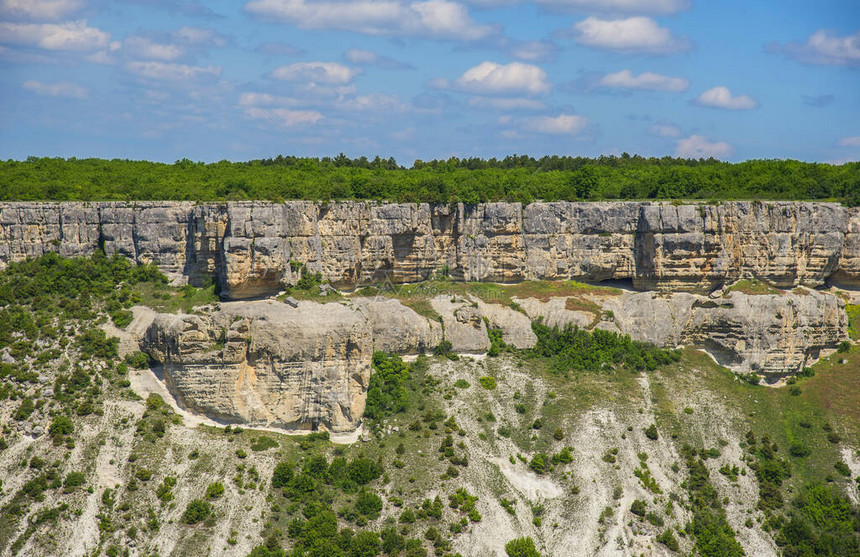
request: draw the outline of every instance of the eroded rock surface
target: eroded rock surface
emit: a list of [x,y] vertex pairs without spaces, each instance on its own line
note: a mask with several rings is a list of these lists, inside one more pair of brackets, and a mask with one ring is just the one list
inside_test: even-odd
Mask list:
[[834,349],[839,342],[847,337],[847,319],[843,300],[829,293],[799,289],[795,292],[784,292],[777,294],[749,294],[735,292],[713,297],[687,293],[623,292],[620,296],[594,298],[604,312],[600,315],[565,309],[565,298],[553,298],[544,303],[534,299],[518,300],[532,318],[542,318],[550,326],[572,324],[586,328],[595,327],[628,335],[634,339],[669,348],[689,346],[705,350],[719,363],[737,372],[753,372],[780,375],[796,372],[818,359],[822,351]]
[[221,310],[208,315],[159,314],[147,331],[141,347],[163,366],[166,381],[181,403],[193,410],[221,419],[259,425],[271,425],[292,429],[314,429],[321,425],[333,431],[348,431],[354,429],[362,416],[370,374],[373,347],[371,326],[362,314],[338,304],[319,304],[302,301],[296,309],[274,301],[224,303]]
[[819,287],[829,280],[860,285],[860,208],[848,209],[834,203],[766,202],[729,202],[716,205],[651,202],[551,203],[490,203],[474,205],[382,204],[367,202],[324,203],[297,201],[284,203],[244,202],[197,204],[184,202],[0,203],[0,264],[54,250],[66,256],[91,254],[101,244],[108,253],[118,252],[140,262],[156,262],[175,282],[219,280],[224,296],[236,299],[270,295],[298,279],[289,262],[300,261],[340,288],[385,281],[397,283],[421,281],[443,270],[458,280],[511,282],[533,279],[627,280],[640,290],[683,291],[704,293],[743,278],[756,278],[786,289],[799,285]]

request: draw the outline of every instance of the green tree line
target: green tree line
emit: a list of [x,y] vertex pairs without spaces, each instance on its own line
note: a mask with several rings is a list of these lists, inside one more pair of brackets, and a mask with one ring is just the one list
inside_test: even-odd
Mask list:
[[318,200],[358,199],[415,202],[555,201],[560,200],[660,199],[723,200],[737,199],[834,200],[853,206],[860,205],[860,162],[835,165],[787,160],[753,160],[732,164],[711,159],[647,158],[625,154],[618,156],[584,157],[550,156],[539,158],[513,155],[502,159],[452,158],[447,160],[415,161],[408,169],[392,159],[343,156],[316,158],[282,157],[241,162],[221,161],[209,164],[182,159],[170,164],[149,161],[30,157],[25,161],[0,161],[0,201],[192,200],[207,201],[252,199],[277,201],[297,199]]

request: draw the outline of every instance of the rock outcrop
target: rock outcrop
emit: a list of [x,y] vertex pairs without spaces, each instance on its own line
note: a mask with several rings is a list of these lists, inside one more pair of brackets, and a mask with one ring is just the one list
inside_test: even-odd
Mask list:
[[637,290],[571,303],[564,298],[518,300],[520,311],[468,297],[442,295],[423,302],[422,315],[395,300],[352,298],[340,303],[301,302],[296,309],[273,301],[223,303],[221,310],[197,315],[157,315],[141,345],[163,367],[167,381],[183,405],[214,417],[246,423],[346,431],[356,427],[364,409],[373,349],[406,354],[426,352],[447,339],[455,352],[483,354],[491,347],[487,328],[501,329],[504,342],[523,349],[537,342],[529,321],[541,317],[550,325],[570,323],[615,331],[665,347],[696,346],[736,371],[780,375],[795,372],[847,337],[844,303],[831,294],[802,289],[766,295],[722,294],[721,289],[741,279],[757,279],[784,290],[833,284],[860,285],[860,208],[848,209],[833,203],[732,202],[713,205],[652,202],[431,204],[325,203],[298,201],[285,203],[241,202],[199,204],[182,202],[0,203],[0,268],[13,261],[54,251],[64,256],[88,255],[101,248],[141,263],[156,263],[175,283],[218,283],[224,299],[267,297],[296,282],[302,265],[344,290],[364,284],[416,282],[444,273],[456,280],[511,283],[527,280],[623,281]]
[[371,324],[375,350],[391,353],[406,354],[416,354],[429,352],[441,342],[444,337],[441,323],[433,319],[427,319],[394,299],[382,299],[376,300],[364,298],[353,299],[353,305],[364,314]]
[[162,365],[166,381],[180,403],[193,410],[225,421],[299,429],[316,429],[321,425],[334,432],[355,430],[363,412],[369,380],[373,348],[371,327],[362,314],[340,305],[303,302],[295,309],[273,301],[225,303],[219,311],[207,315],[159,314],[147,331],[141,346],[151,357]]
[[737,372],[755,372],[774,377],[796,372],[817,360],[823,351],[833,350],[840,341],[847,338],[847,319],[843,301],[833,294],[802,289],[776,294],[747,294],[740,292],[730,292],[722,296],[705,296],[687,293],[625,292],[619,296],[595,299],[604,312],[600,315],[565,309],[564,298],[552,298],[546,302],[530,299],[517,301],[533,319],[542,318],[549,325],[563,326],[569,323],[588,328],[594,327],[628,335],[633,339],[668,348],[688,346],[704,350],[719,363]]
[[365,406],[373,350],[405,354],[428,352],[443,340],[451,342],[453,352],[483,354],[491,347],[487,328],[501,329],[504,342],[524,350],[537,342],[530,320],[541,318],[551,325],[605,329],[668,348],[687,346],[703,349],[719,363],[738,372],[756,372],[774,379],[800,370],[846,337],[847,324],[844,302],[833,294],[799,289],[794,292],[758,295],[732,291],[722,296],[704,296],[686,293],[624,292],[614,296],[598,295],[588,298],[596,312],[566,309],[566,296],[542,301],[531,298],[516,300],[525,313],[469,297],[436,296],[429,301],[439,318],[422,316],[395,300],[361,298],[325,304],[303,301],[295,308],[273,300],[224,303],[218,311],[200,314],[157,314],[140,345],[163,368],[165,379],[179,401],[191,409],[221,420],[294,429],[315,429],[322,426],[334,432],[355,429]]
[[800,285],[817,288],[829,281],[860,285],[860,208],[848,209],[833,203],[764,202],[729,202],[717,205],[651,202],[551,203],[491,203],[474,205],[384,204],[368,202],[322,203],[299,201],[282,203],[244,202],[197,204],[184,202],[0,203],[0,264],[53,250],[67,256],[90,254],[101,245],[109,253],[118,252],[140,262],[154,262],[176,282],[218,280],[224,297],[239,299],[269,295],[298,280],[290,261],[302,262],[342,289],[373,282],[415,282],[445,271],[457,280],[511,282],[533,279],[625,280],[640,290],[707,292],[743,278],[757,278],[784,289]]

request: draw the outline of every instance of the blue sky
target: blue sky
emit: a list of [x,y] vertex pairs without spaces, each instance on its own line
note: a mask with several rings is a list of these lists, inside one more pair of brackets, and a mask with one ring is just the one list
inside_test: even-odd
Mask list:
[[393,156],[404,165],[418,159],[526,154],[595,155],[627,152],[651,156],[710,156],[733,161],[755,158],[789,158],[836,163],[860,159],[860,4],[855,0],[723,0],[416,0],[320,0],[249,0],[242,2],[187,0],[0,0],[0,158],[23,159],[30,155],[177,160],[244,160],[285,154],[308,155]]

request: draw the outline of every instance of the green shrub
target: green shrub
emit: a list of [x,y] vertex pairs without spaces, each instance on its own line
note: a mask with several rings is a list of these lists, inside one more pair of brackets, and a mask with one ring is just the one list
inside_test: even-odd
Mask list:
[[798,441],[794,441],[789,447],[789,452],[792,456],[797,457],[805,457],[811,455],[811,450],[802,443]]
[[656,424],[652,424],[648,427],[643,430],[647,438],[651,440],[658,440],[658,433],[657,429]]
[[189,502],[182,516],[183,522],[190,525],[193,525],[203,521],[209,516],[212,511],[212,508],[210,503],[204,500],[199,499],[195,499]]
[[218,482],[212,482],[207,488],[206,493],[206,497],[210,499],[216,499],[222,497],[225,491],[224,483]]
[[508,557],[541,557],[535,546],[534,542],[531,537],[524,537],[511,540],[504,546]]
[[835,557],[846,557],[860,555],[860,514],[837,489],[818,484],[813,484],[802,491],[792,502],[788,519],[781,524],[775,540],[787,556],[825,555]]
[[676,552],[679,551],[680,547],[679,543],[673,533],[671,529],[669,529],[657,536],[656,541],[664,545],[669,549]]
[[34,402],[32,398],[28,396],[23,399],[21,403],[16,409],[12,416],[14,420],[19,421],[23,421],[28,419],[32,415],[35,410],[35,406]]
[[547,470],[547,456],[542,453],[538,453],[534,455],[529,463],[529,468],[533,471],[538,474],[544,474]]
[[644,517],[647,511],[646,504],[643,500],[637,499],[631,504],[630,512],[640,517]]
[[275,448],[279,446],[278,442],[274,439],[270,437],[266,436],[259,436],[253,440],[250,446],[252,451],[259,452],[264,451],[270,448]]
[[409,404],[409,391],[406,386],[410,378],[410,369],[399,356],[388,355],[381,352],[375,352],[372,359],[373,371],[370,380],[366,402],[364,416],[372,420],[380,420],[389,415],[405,411]]
[[150,359],[148,355],[141,351],[137,351],[126,355],[124,359],[125,363],[130,366],[137,369],[141,369],[148,368]]
[[84,484],[86,480],[85,475],[80,472],[70,472],[66,477],[63,483],[63,486],[68,489],[78,487]]
[[622,366],[634,370],[655,370],[658,366],[680,361],[680,352],[661,349],[646,343],[631,340],[629,336],[624,336],[598,329],[590,332],[569,324],[561,329],[557,326],[550,328],[539,319],[531,324],[538,339],[537,344],[529,351],[533,354],[553,359],[553,367],[556,371],[565,372],[569,370],[598,371],[609,366]]
[[364,485],[380,477],[383,471],[381,467],[375,462],[367,458],[359,457],[349,462],[346,472],[349,479],[359,485]]
[[177,481],[176,477],[170,476],[166,476],[156,490],[156,497],[163,502],[168,502],[174,500],[174,495],[171,489],[176,485]]
[[383,505],[382,499],[374,493],[362,489],[359,493],[356,500],[355,507],[357,512],[371,518],[376,518],[382,509]]
[[493,390],[497,387],[497,383],[495,378],[490,376],[483,376],[479,378],[479,382],[484,389],[489,390]]
[[834,467],[838,473],[845,477],[849,477],[850,479],[851,474],[851,470],[842,460],[835,462]]
[[466,389],[470,387],[470,383],[467,381],[463,379],[458,379],[454,384],[455,388]]
[[56,439],[74,433],[74,425],[72,421],[68,416],[63,415],[59,415],[54,417],[49,427],[49,434]]
[[292,480],[294,476],[293,467],[291,463],[285,462],[280,462],[275,467],[271,482],[273,488],[282,488],[287,486]]

